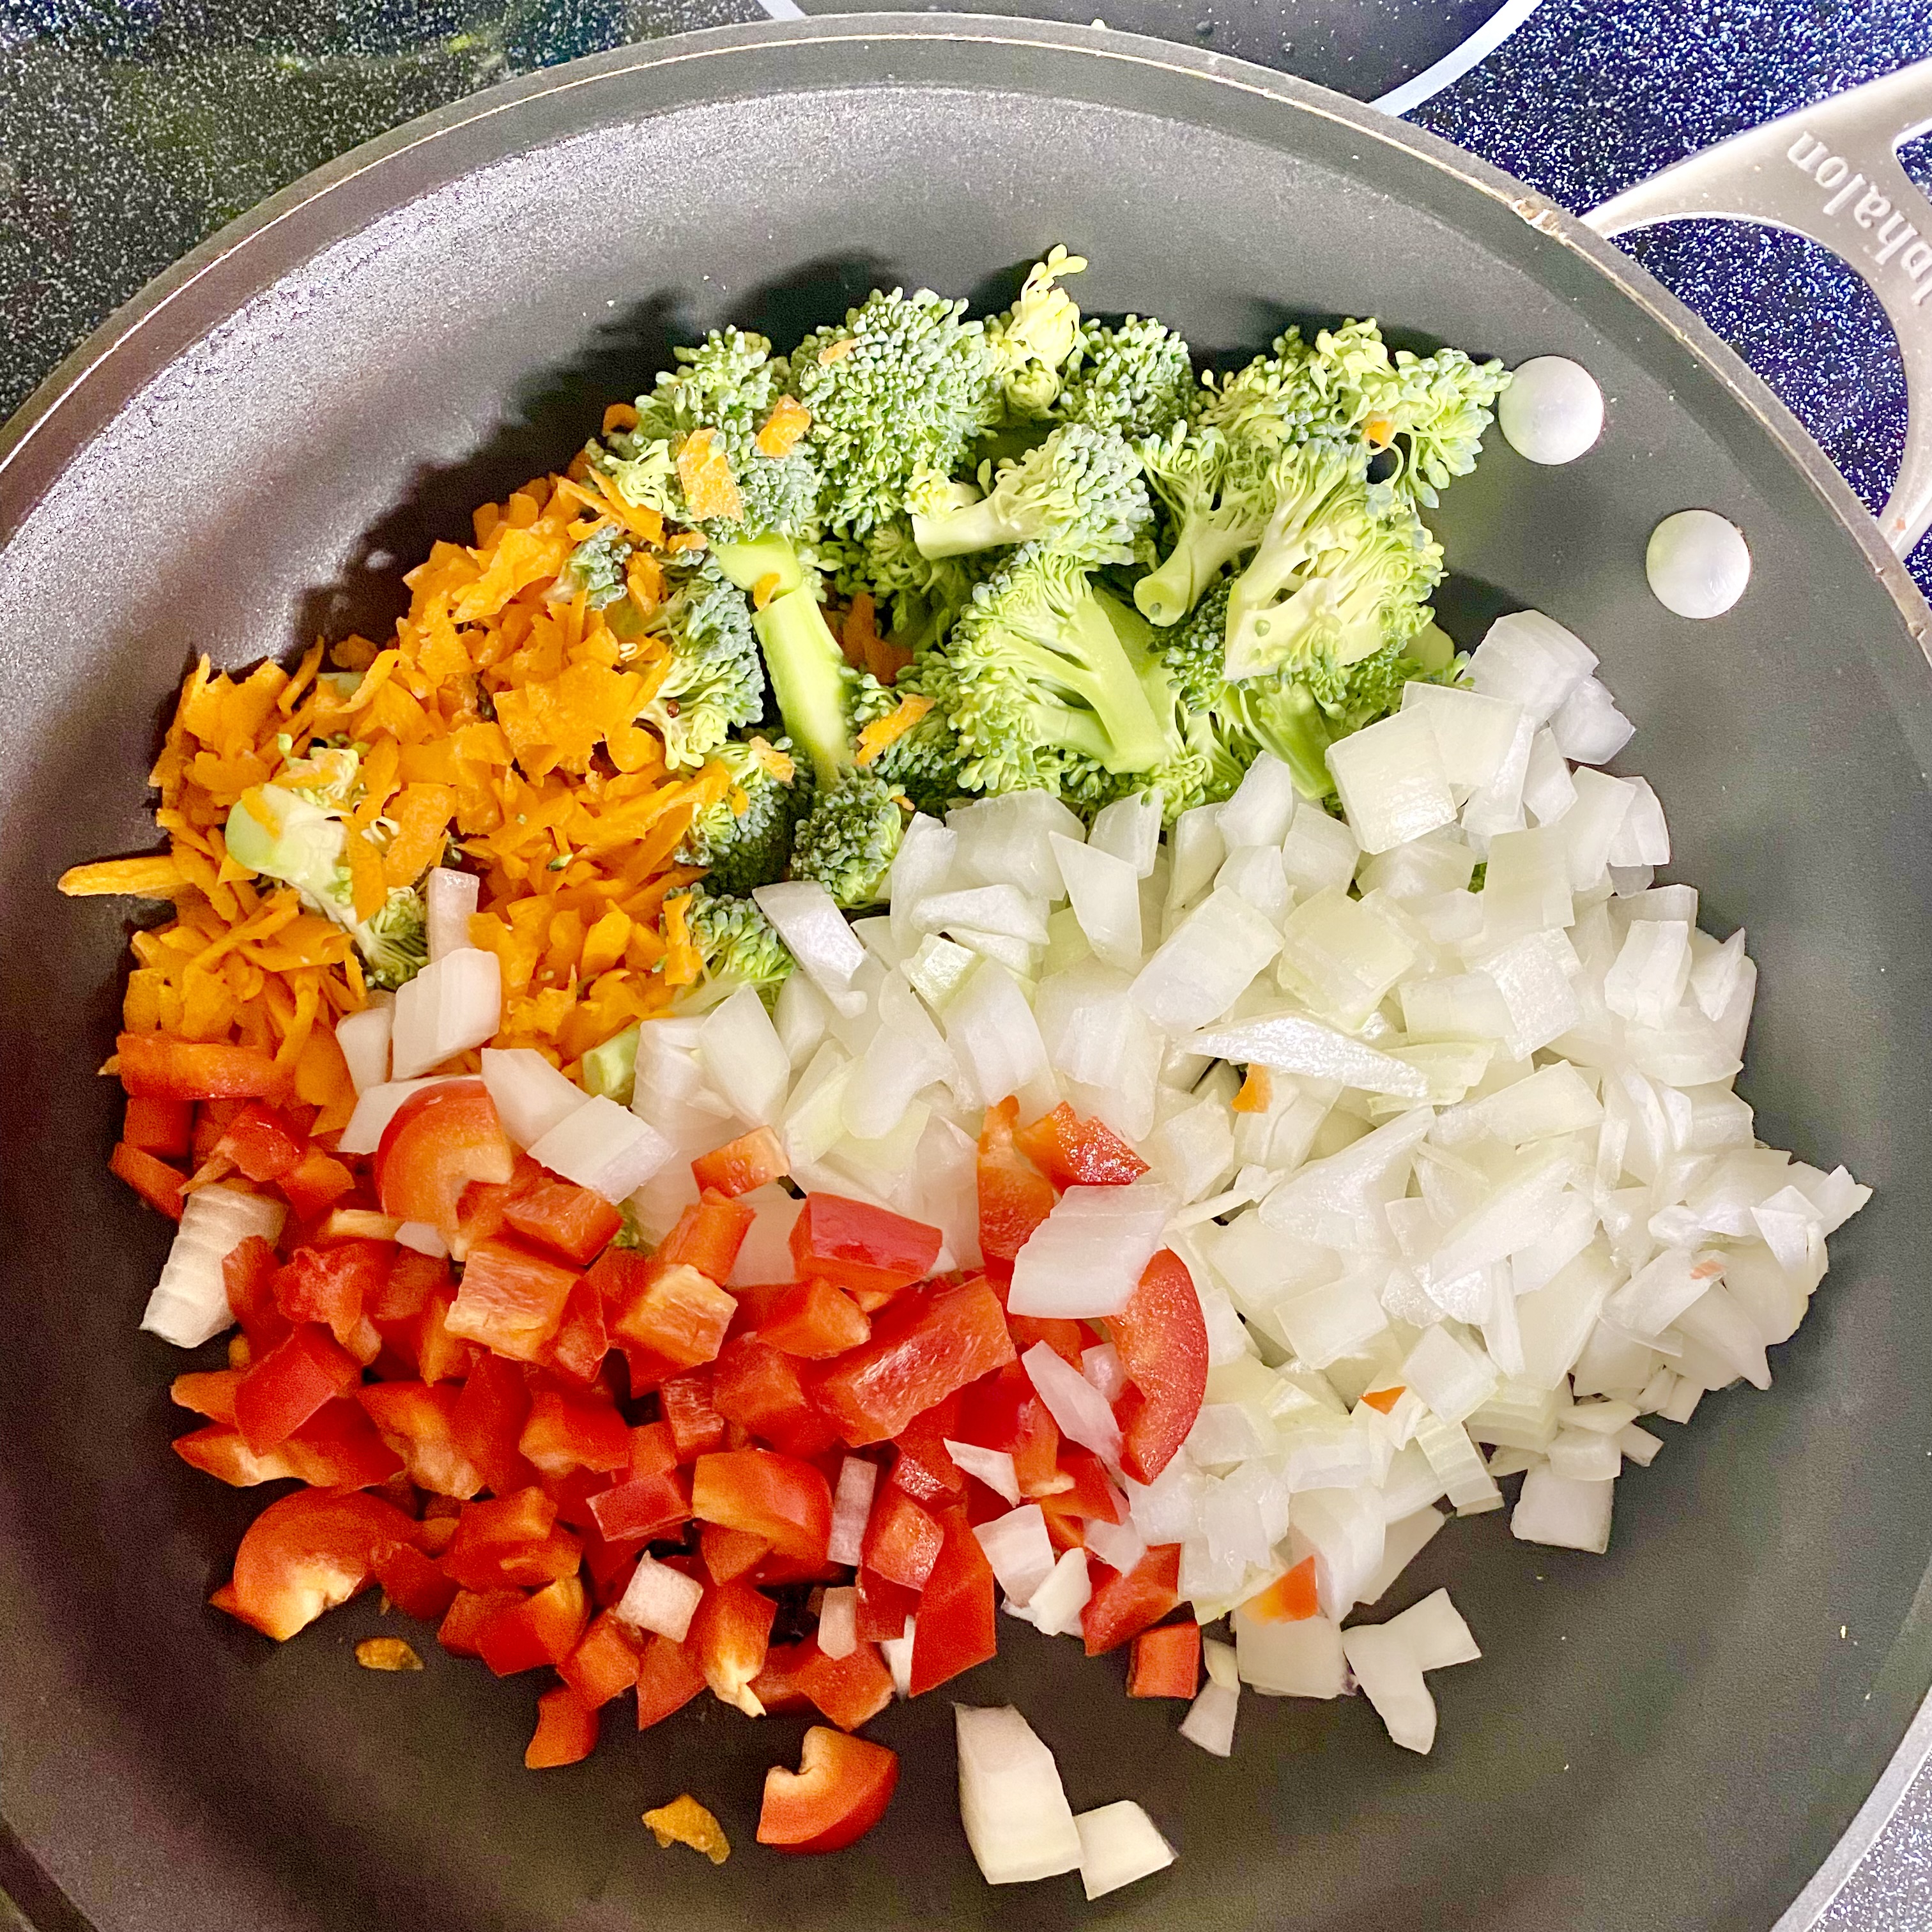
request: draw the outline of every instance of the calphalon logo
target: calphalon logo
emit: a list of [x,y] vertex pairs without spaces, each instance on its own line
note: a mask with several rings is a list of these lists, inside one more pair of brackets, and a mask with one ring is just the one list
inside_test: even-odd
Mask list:
[[1808,132],[1802,132],[1788,152],[1789,160],[1829,193],[1822,212],[1835,218],[1847,212],[1857,226],[1873,233],[1874,241],[1865,251],[1882,266],[1891,265],[1896,256],[1898,272],[1913,285],[1912,304],[1918,306],[1932,296],[1932,241],[1920,236],[1913,224],[1892,207],[1891,200],[1851,167],[1851,164]]

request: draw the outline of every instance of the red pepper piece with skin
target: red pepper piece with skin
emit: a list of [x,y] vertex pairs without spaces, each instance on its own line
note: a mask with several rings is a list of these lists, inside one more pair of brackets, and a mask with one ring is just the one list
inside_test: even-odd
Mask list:
[[566,1307],[580,1277],[574,1270],[508,1241],[492,1239],[470,1247],[458,1294],[446,1322],[452,1334],[478,1342],[500,1355],[523,1361],[538,1361],[562,1320]]
[[131,1096],[193,1101],[280,1098],[286,1090],[287,1079],[269,1055],[242,1046],[188,1041],[164,1034],[122,1033],[117,1040],[116,1070],[126,1093]]
[[950,1395],[1017,1358],[998,1299],[984,1277],[975,1277],[956,1286],[899,1298],[875,1323],[872,1341],[835,1364],[818,1384],[818,1403],[848,1443],[854,1448],[896,1437],[917,1416]]
[[278,1641],[285,1640],[329,1609],[347,1600],[374,1581],[376,1558],[392,1544],[414,1540],[417,1525],[394,1504],[365,1494],[302,1490],[271,1503],[244,1532],[236,1553],[233,1577],[220,1606]]
[[296,1472],[280,1446],[259,1456],[250,1449],[239,1431],[230,1424],[216,1423],[175,1438],[171,1448],[184,1462],[232,1487],[253,1486],[268,1482],[294,1479]]
[[484,1622],[476,1635],[478,1654],[495,1676],[502,1677],[546,1665],[556,1666],[569,1656],[584,1634],[588,1616],[586,1595],[580,1578],[572,1574],[538,1589],[528,1597],[502,1608]]
[[940,1229],[866,1203],[830,1194],[809,1192],[789,1235],[790,1250],[800,1276],[820,1276],[848,1289],[890,1292],[922,1280],[931,1273],[944,1240]]
[[404,1472],[404,1458],[380,1436],[360,1406],[344,1396],[328,1401],[280,1445],[279,1452],[297,1478],[316,1488],[347,1491],[381,1485]]
[[810,1702],[798,1681],[798,1672],[810,1644],[808,1640],[769,1646],[764,1664],[749,1689],[767,1715],[810,1708]]
[[635,1685],[640,1660],[636,1638],[609,1610],[597,1615],[569,1656],[557,1666],[561,1677],[588,1706],[598,1708]]
[[1197,1693],[1201,1654],[1201,1634],[1198,1624],[1191,1620],[1160,1625],[1143,1631],[1132,1639],[1127,1690],[1130,1697],[1193,1699]]
[[458,1594],[458,1588],[430,1557],[407,1544],[395,1544],[377,1555],[374,1566],[377,1582],[392,1604],[404,1614],[422,1622],[439,1623],[446,1616]]
[[386,1242],[353,1238],[323,1246],[310,1245],[298,1249],[275,1276],[274,1295],[281,1313],[291,1323],[316,1322],[326,1324],[339,1342],[364,1364],[374,1360],[381,1340],[366,1311],[370,1301],[380,1298],[386,1286],[394,1248]]
[[916,1592],[925,1589],[939,1557],[944,1534],[941,1524],[902,1490],[889,1484],[880,1486],[863,1537],[861,1566],[890,1582]]
[[939,1558],[919,1601],[915,1623],[910,1683],[910,1694],[916,1696],[994,1656],[997,1648],[995,1579],[977,1538],[962,1518],[956,1515],[947,1520]]
[[632,1544],[670,1533],[692,1518],[690,1479],[676,1465],[675,1442],[668,1424],[661,1421],[631,1430],[628,1470],[614,1486],[591,1498],[590,1506],[602,1536],[611,1543]]
[[533,1769],[556,1768],[580,1762],[590,1756],[596,1747],[599,1729],[598,1709],[566,1683],[544,1692],[539,1697],[537,1725],[524,1754],[526,1768]]
[[809,1394],[796,1360],[748,1336],[728,1343],[712,1366],[712,1402],[721,1416],[788,1454],[808,1458],[823,1454],[836,1443],[838,1435]]
[[212,1371],[190,1372],[176,1376],[170,1384],[170,1397],[175,1404],[212,1420],[232,1427],[234,1424],[236,1394],[244,1372],[235,1368]]
[[956,1391],[915,1418],[898,1433],[893,1442],[896,1454],[889,1480],[918,1502],[928,1506],[958,1503],[966,1496],[965,1480],[944,1445],[946,1440],[963,1441],[961,1422],[962,1395]]
[[170,1160],[187,1156],[191,1148],[193,1104],[187,1100],[130,1095],[125,1103],[121,1142],[151,1154]]
[[640,1652],[636,1680],[638,1723],[640,1731],[657,1724],[681,1708],[706,1688],[706,1674],[694,1650],[659,1634],[653,1634]]
[[614,1404],[543,1388],[532,1394],[530,1412],[518,1440],[519,1451],[544,1474],[560,1477],[575,1468],[604,1473],[628,1466],[631,1453],[630,1431]]
[[698,1202],[686,1208],[652,1258],[667,1266],[681,1264],[692,1267],[716,1283],[727,1283],[755,1216],[754,1210],[740,1201],[708,1190]]
[[550,1367],[578,1382],[589,1382],[596,1378],[610,1349],[604,1299],[587,1277],[580,1280],[572,1291],[557,1329],[542,1358]]
[[454,1532],[440,1560],[444,1572],[465,1588],[481,1592],[510,1588],[538,1588],[574,1574],[581,1558],[581,1545],[575,1537],[557,1528],[556,1502],[539,1488],[531,1487],[500,1498],[475,1501],[464,1504]]
[[976,1172],[980,1244],[987,1262],[1009,1267],[1021,1247],[1052,1210],[1056,1200],[1052,1184],[1018,1150],[1013,1130],[1018,1113],[1018,1099],[1010,1096],[986,1111],[978,1147]]
[[919,1608],[920,1593],[860,1568],[857,1573],[856,1632],[862,1640],[876,1642],[898,1640],[904,1636],[907,1618]]
[[608,1273],[628,1276],[619,1294],[613,1296],[605,1280],[598,1284],[609,1304],[610,1331],[614,1339],[628,1349],[641,1349],[675,1372],[712,1361],[722,1348],[737,1304],[734,1296],[687,1264],[664,1264],[613,1250],[598,1266],[604,1270],[614,1255],[622,1257]]
[[224,1289],[231,1310],[257,1354],[273,1346],[290,1332],[292,1324],[277,1306],[274,1290],[280,1264],[272,1246],[260,1237],[250,1236],[232,1250],[222,1263]]
[[692,1171],[700,1191],[710,1190],[728,1198],[737,1197],[788,1175],[790,1164],[781,1141],[769,1126],[759,1126],[692,1161]]
[[1045,1404],[1040,1399],[1023,1366],[1016,1361],[968,1387],[963,1393],[958,1439],[1012,1455],[1022,1496],[1030,1500],[1052,1494],[1065,1485],[1058,1466],[1059,1431]]
[[412,1358],[421,1379],[434,1383],[453,1380],[466,1384],[484,1361],[489,1361],[514,1374],[516,1366],[448,1330],[448,1319],[456,1298],[453,1287],[434,1290],[420,1317],[414,1322],[404,1324],[406,1342],[402,1351],[406,1358]]
[[296,1166],[279,1177],[277,1183],[299,1220],[307,1222],[316,1221],[356,1186],[354,1174],[345,1164],[323,1150],[310,1144]]
[[686,1464],[703,1454],[724,1447],[725,1422],[712,1400],[712,1374],[706,1366],[664,1381],[657,1391],[662,1416],[672,1432],[678,1462]]
[[[460,1388],[452,1419],[454,1446],[480,1474],[484,1486],[500,1498],[525,1490],[536,1484],[536,1472],[518,1446],[530,1407],[530,1390],[524,1375],[516,1364],[484,1351],[478,1353]],[[423,1364],[426,1381],[430,1379],[427,1359]]]
[[250,1180],[259,1184],[277,1183],[298,1166],[306,1152],[305,1137],[293,1132],[281,1117],[261,1102],[251,1100],[244,1106],[227,1125],[214,1144],[212,1157],[227,1161]]
[[184,1184],[188,1178],[183,1172],[152,1154],[124,1142],[116,1144],[110,1158],[110,1170],[135,1190],[148,1205],[178,1222],[182,1215]]
[[818,1564],[825,1558],[830,1525],[831,1496],[825,1476],[808,1462],[773,1451],[752,1448],[702,1455],[692,1467],[692,1511],[698,1519],[764,1538],[778,1555]]
[[844,1658],[836,1660],[826,1657],[814,1640],[807,1640],[794,1675],[794,1682],[820,1713],[842,1730],[851,1732],[878,1714],[891,1702],[894,1693],[891,1674],[874,1643],[862,1641]]
[[1092,1594],[1081,1614],[1086,1655],[1096,1656],[1112,1650],[1165,1618],[1181,1601],[1178,1587],[1179,1545],[1166,1544],[1149,1549],[1132,1570],[1124,1574],[1089,1558]]
[[402,1322],[421,1315],[434,1292],[450,1286],[450,1271],[446,1261],[393,1245],[389,1252],[387,1270],[380,1283],[364,1290],[364,1312],[380,1324]]
[[708,1588],[693,1616],[686,1640],[698,1660],[706,1682],[720,1700],[756,1717],[763,1713],[749,1688],[764,1666],[777,1606],[774,1600],[740,1580]]
[[1105,1467],[1093,1453],[1070,1442],[1062,1442],[1059,1458],[1060,1471],[1066,1480],[1065,1487],[1056,1492],[1053,1500],[1072,1514],[1118,1525],[1121,1520],[1120,1496],[1108,1478]]
[[282,1443],[327,1402],[359,1382],[361,1366],[319,1324],[304,1323],[253,1365],[236,1394],[236,1425],[252,1450],[261,1454]]
[[706,1521],[700,1526],[699,1551],[706,1572],[713,1582],[722,1583],[746,1575],[754,1569],[770,1551],[770,1544],[766,1538],[752,1532]]
[[478,1658],[477,1637],[482,1628],[500,1609],[522,1598],[522,1592],[506,1588],[479,1592],[464,1588],[458,1590],[437,1630],[438,1642],[453,1654]]
[[814,1726],[804,1736],[800,1770],[795,1773],[776,1765],[767,1772],[758,1832],[758,1842],[792,1854],[817,1854],[840,1850],[850,1845],[878,1822],[896,1790],[898,1774],[898,1755],[888,1748],[825,1726]]
[[618,1209],[590,1190],[543,1172],[520,1187],[503,1205],[502,1224],[536,1245],[580,1267],[590,1263],[621,1230],[623,1220]]
[[863,1344],[871,1336],[871,1322],[852,1298],[829,1280],[817,1277],[789,1286],[776,1299],[766,1318],[758,1325],[758,1339],[785,1353],[810,1360],[828,1359]]
[[1150,1484],[1170,1462],[1197,1420],[1205,1394],[1209,1348],[1199,1299],[1185,1264],[1170,1250],[1161,1250],[1151,1258],[1125,1309],[1108,1324],[1129,1383],[1112,1406],[1122,1431],[1121,1468],[1131,1479]]
[[410,1095],[384,1129],[374,1166],[382,1211],[403,1220],[425,1222],[452,1238],[462,1231],[460,1210],[464,1190],[473,1183],[502,1184],[509,1182],[517,1167],[516,1151],[505,1133],[487,1088],[481,1079],[447,1080]]
[[557,1521],[566,1527],[592,1535],[601,1535],[592,1505],[596,1496],[613,1485],[613,1478],[608,1474],[577,1467],[560,1475],[545,1475],[541,1485],[557,1507]]
[[1130,1184],[1149,1172],[1148,1164],[1127,1144],[1096,1119],[1081,1119],[1069,1102],[1062,1102],[1050,1112],[1014,1133],[1015,1144],[1059,1189],[1074,1185],[1114,1186]]

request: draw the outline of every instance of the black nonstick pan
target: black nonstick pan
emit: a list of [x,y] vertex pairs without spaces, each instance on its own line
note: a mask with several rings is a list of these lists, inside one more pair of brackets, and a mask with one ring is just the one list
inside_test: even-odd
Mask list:
[[[1352,103],[1256,68],[1108,32],[1001,20],[862,16],[672,39],[551,71],[419,122],[313,176],[188,259],[83,348],[0,440],[0,1793],[8,1878],[41,1927],[130,1932],[318,1932],[1105,1925],[1572,1932],[1766,1932],[1833,1852],[1905,1739],[1931,1678],[1932,1078],[1923,1040],[1932,982],[1932,681],[1921,646],[1930,618],[1874,525],[1789,416],[1687,312],[1586,228],[1468,156]],[[1084,307],[1156,312],[1217,356],[1262,346],[1289,320],[1376,314],[1398,341],[1584,362],[1610,399],[1604,443],[1569,468],[1534,470],[1500,443],[1446,501],[1444,620],[1466,644],[1502,610],[1544,608],[1601,654],[1714,932],[1745,926],[1763,978],[1744,1084],[1764,1136],[1875,1185],[1770,1394],[1716,1396],[1622,1492],[1604,1559],[1515,1544],[1500,1515],[1453,1527],[1424,1553],[1392,1606],[1450,1581],[1486,1658],[1439,1680],[1442,1739],[1426,1760],[1393,1749],[1367,1705],[1244,1700],[1235,1756],[1214,1761],[1175,1736],[1172,1710],[1122,1696],[1118,1670],[1016,1627],[958,1696],[1020,1705],[1058,1755],[1075,1808],[1137,1798],[1180,1848],[1172,1870],[1089,1909],[1071,1880],[992,1892],[980,1882],[958,1826],[949,1697],[896,1706],[876,1726],[906,1767],[887,1824],[848,1856],[787,1862],[751,1843],[764,1769],[795,1754],[800,1721],[696,1706],[565,1772],[524,1772],[531,1694],[435,1651],[421,1676],[360,1671],[351,1647],[383,1624],[370,1598],[277,1648],[205,1606],[260,1497],[218,1489],[168,1454],[176,1354],[135,1328],[166,1238],[105,1171],[116,1102],[96,1070],[114,1029],[123,911],[53,895],[64,866],[152,842],[143,783],[164,706],[192,652],[233,663],[393,618],[400,572],[482,500],[560,461],[694,332],[730,320],[790,340],[881,281],[1007,298],[1018,269],[1057,242],[1091,256]],[[1756,574],[1733,612],[1701,625],[1669,616],[1645,588],[1643,546],[1659,518],[1692,505],[1719,509],[1748,533]],[[722,1870],[652,1843],[638,1814],[687,1789],[712,1804],[740,1850]]]

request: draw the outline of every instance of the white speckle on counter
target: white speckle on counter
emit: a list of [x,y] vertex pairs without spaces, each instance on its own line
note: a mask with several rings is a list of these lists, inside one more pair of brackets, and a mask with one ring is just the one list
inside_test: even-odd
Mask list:
[[1650,587],[1659,602],[1676,614],[1691,620],[1708,620],[1729,610],[1742,597],[1750,575],[1751,558],[1743,532],[1726,519],[1709,510],[1690,508],[1666,518],[1656,526],[1646,547],[1646,567]]
[[1499,398],[1497,412],[1503,434],[1510,446],[1528,460],[1544,466],[1565,464],[1582,455],[1597,442],[1603,427],[1604,406],[1601,390],[1589,372],[1575,362],[1560,356],[1544,356],[1521,364]]

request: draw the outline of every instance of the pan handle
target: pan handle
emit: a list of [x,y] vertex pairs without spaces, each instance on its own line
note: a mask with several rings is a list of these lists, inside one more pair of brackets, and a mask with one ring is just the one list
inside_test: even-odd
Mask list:
[[1896,335],[1906,380],[1908,415],[1904,452],[1894,488],[1879,520],[1887,543],[1903,557],[1932,525],[1932,206],[1899,165],[1896,149],[1932,127],[1932,59],[1925,59],[1703,150],[1604,202],[1582,218],[1606,239],[1658,221],[1692,215],[1754,220],[1802,234],[1831,250],[1864,278],[1881,305]]

